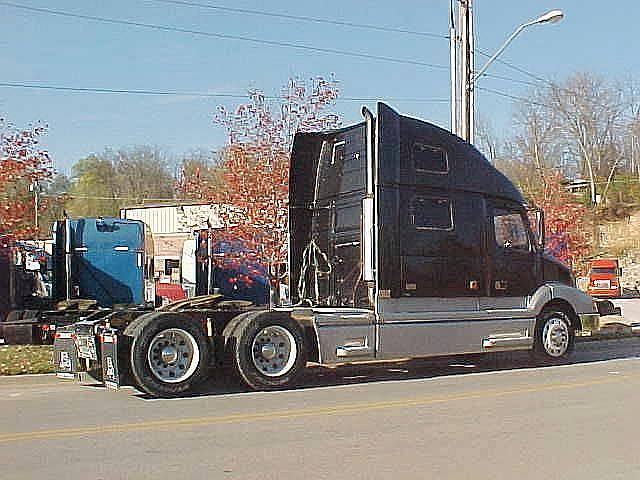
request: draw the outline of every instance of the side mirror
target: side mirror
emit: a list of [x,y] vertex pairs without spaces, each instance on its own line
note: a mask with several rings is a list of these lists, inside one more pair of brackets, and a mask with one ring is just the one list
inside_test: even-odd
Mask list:
[[540,209],[536,209],[536,227],[537,239],[536,239],[539,249],[543,250],[545,246],[545,222],[544,211]]
[[624,269],[620,268],[618,270],[618,276],[620,276],[620,278],[623,274],[623,270]]

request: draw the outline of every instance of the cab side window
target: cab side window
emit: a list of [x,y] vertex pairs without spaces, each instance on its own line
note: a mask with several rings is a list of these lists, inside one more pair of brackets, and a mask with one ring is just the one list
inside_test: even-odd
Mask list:
[[493,221],[496,243],[499,248],[522,250],[529,251],[529,240],[524,221],[520,212],[512,211],[501,209],[495,209],[493,215]]

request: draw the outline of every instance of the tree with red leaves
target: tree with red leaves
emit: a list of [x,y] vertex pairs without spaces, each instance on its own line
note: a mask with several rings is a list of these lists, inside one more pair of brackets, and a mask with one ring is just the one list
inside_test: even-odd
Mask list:
[[[39,146],[40,140],[47,130],[46,125],[38,123],[23,129],[17,127],[3,119],[0,119],[0,235],[9,234],[15,237],[26,237],[37,233],[33,220],[35,207],[33,196],[29,191],[29,186],[49,180],[52,174],[51,162],[47,151]],[[39,211],[46,209],[46,202],[39,204]]]
[[[213,122],[224,127],[227,133],[228,141],[222,164],[224,185],[221,189],[219,182],[208,182],[207,177],[196,171],[181,178],[181,189],[186,195],[221,205],[220,216],[225,228],[213,231],[216,241],[239,242],[243,245],[235,254],[225,256],[221,261],[231,268],[247,262],[267,266],[284,263],[287,255],[289,156],[296,131],[311,131],[337,128],[341,122],[337,115],[326,112],[338,95],[337,83],[332,79],[316,78],[306,82],[291,78],[282,91],[277,109],[272,107],[262,91],[253,89],[248,92],[249,101],[232,111],[220,106]],[[239,280],[250,281],[249,275],[245,277]]]
[[563,177],[558,171],[549,171],[543,174],[542,188],[535,192],[531,192],[530,196],[536,206],[545,212],[545,222],[546,248],[548,252],[561,261],[575,269],[583,258],[590,253],[590,241],[586,226],[590,217],[588,210],[583,204],[577,201],[566,189],[562,183]]

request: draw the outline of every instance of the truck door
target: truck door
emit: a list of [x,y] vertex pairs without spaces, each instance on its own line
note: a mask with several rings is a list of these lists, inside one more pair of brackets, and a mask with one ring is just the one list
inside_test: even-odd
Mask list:
[[522,207],[516,204],[494,200],[489,200],[487,204],[487,251],[489,259],[489,296],[481,299],[480,309],[521,308],[526,308],[526,297],[534,292],[537,282],[536,255],[526,219],[526,213]]
[[400,248],[401,254],[401,294],[403,298],[437,298],[438,305],[446,310],[447,303],[455,303],[457,311],[460,307],[461,302],[466,302],[469,310],[476,310],[476,297],[483,295],[485,288],[483,259],[481,246],[482,228],[480,203],[482,197],[472,193],[430,192],[426,189],[401,189],[400,216],[401,225]]
[[73,233],[71,246],[73,253],[73,281],[80,298],[87,298],[96,300],[100,306],[109,307],[115,304],[131,304],[140,305],[144,303],[144,227],[141,221],[123,220],[113,218],[95,219],[73,219]]

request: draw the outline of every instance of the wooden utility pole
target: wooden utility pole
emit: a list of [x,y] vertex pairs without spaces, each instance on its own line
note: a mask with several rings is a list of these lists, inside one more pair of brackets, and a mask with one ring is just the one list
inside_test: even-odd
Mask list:
[[458,0],[461,57],[460,64],[461,114],[459,135],[465,140],[471,143],[473,142],[473,119],[474,115],[473,98],[473,25],[472,0]]
[[450,0],[450,27],[449,32],[450,54],[450,107],[451,111],[450,130],[453,134],[459,135],[458,108],[458,91],[457,74],[458,70],[457,57],[457,52],[459,39],[457,33],[455,16],[457,0]]

